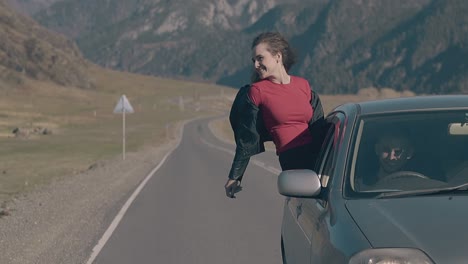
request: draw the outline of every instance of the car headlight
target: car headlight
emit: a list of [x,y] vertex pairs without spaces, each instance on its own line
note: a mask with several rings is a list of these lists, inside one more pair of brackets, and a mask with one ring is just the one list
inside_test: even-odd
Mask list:
[[360,252],[352,256],[348,264],[434,264],[430,258],[424,253],[421,250],[408,248],[382,248],[380,249],[368,249]]

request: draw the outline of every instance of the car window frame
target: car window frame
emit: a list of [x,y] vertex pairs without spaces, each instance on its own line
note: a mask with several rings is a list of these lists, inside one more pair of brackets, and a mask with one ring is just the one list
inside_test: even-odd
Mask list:
[[[345,125],[346,117],[343,112],[335,112],[328,115],[326,119],[326,123],[328,128],[321,150],[320,150],[315,170],[320,180],[322,186],[321,197],[321,203],[323,207],[326,207],[330,181],[335,177],[335,173],[337,158],[338,148],[340,144],[342,137],[343,130]],[[327,178],[322,177],[326,174]]]

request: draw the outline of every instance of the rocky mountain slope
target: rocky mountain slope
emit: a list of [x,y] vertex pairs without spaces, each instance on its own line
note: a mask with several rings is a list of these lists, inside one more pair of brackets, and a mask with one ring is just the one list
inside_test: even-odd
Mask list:
[[74,42],[61,35],[46,29],[30,18],[22,15],[13,11],[1,0],[0,7],[0,86],[10,87],[23,83],[26,77],[39,80],[51,81],[63,85],[75,86],[81,88],[93,88],[93,83],[87,73],[86,67],[90,63],[83,58],[80,51]]
[[[73,38],[87,58],[101,65],[117,69],[174,78],[209,81],[237,87],[249,81],[250,63],[250,43],[254,36],[260,32],[269,30],[280,31],[290,39],[300,58],[298,64],[293,67],[292,73],[304,76],[322,93],[354,93],[365,87],[390,87],[400,90],[409,90],[421,93],[453,93],[468,92],[468,70],[465,58],[468,52],[468,18],[464,15],[468,10],[468,2],[461,0],[442,1],[438,0],[399,0],[385,1],[363,0],[262,0],[258,1],[238,0],[197,0],[187,2],[182,0],[122,0],[104,1],[82,0],[78,1],[59,0],[49,6],[33,14],[35,19],[47,27]],[[47,2],[47,0],[28,0],[34,2]],[[21,3],[27,0],[8,0]]]
[[14,9],[23,14],[33,14],[39,11],[47,8],[56,2],[61,0],[6,0],[6,2],[14,8]]

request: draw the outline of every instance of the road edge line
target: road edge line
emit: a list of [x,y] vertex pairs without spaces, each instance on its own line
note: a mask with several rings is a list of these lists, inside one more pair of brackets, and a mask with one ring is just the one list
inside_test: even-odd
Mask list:
[[86,263],[87,264],[93,264],[94,261],[104,247],[107,242],[110,238],[125,214],[128,209],[146,184],[152,177],[157,170],[164,164],[166,160],[179,146],[182,140],[184,128],[185,129],[185,124],[193,120],[187,120],[182,122],[177,143],[173,148],[169,150],[156,167],[151,170],[151,171],[145,178],[138,186],[129,198],[122,207],[107,229],[94,247],[90,256]]

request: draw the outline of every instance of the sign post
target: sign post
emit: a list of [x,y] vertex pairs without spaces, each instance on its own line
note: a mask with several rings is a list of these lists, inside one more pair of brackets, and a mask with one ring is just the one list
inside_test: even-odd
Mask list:
[[118,101],[116,106],[115,107],[113,112],[116,114],[118,114],[122,113],[122,117],[123,133],[123,141],[122,139],[123,145],[123,160],[125,160],[125,126],[126,128],[125,121],[125,114],[128,113],[134,113],[134,110],[130,103],[125,95],[122,95]]

